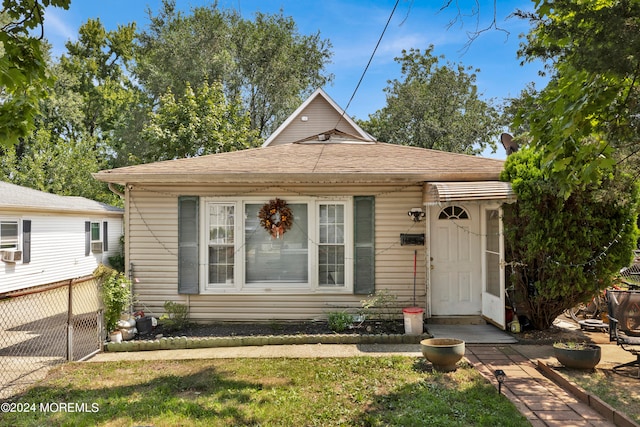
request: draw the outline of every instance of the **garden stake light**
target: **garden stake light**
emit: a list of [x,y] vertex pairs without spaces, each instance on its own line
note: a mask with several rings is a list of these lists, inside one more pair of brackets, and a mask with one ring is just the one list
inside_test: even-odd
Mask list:
[[498,382],[498,391],[500,395],[501,393],[501,388],[506,376],[505,372],[502,370],[496,370],[494,373],[495,376]]

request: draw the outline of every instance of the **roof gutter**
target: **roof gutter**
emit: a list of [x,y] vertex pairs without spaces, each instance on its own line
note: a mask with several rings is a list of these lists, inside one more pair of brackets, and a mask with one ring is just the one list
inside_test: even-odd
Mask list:
[[297,173],[293,174],[279,173],[254,173],[248,172],[244,173],[198,174],[151,174],[147,173],[137,174],[114,174],[102,172],[94,174],[95,178],[101,181],[123,185],[130,183],[184,184],[261,184],[270,185],[288,183],[302,184],[307,183],[381,183],[447,181],[496,181],[500,178],[497,173],[483,172],[473,172],[463,173],[457,172],[433,173],[429,174],[400,172],[396,173],[361,173],[355,171],[347,173],[323,173],[319,174]]

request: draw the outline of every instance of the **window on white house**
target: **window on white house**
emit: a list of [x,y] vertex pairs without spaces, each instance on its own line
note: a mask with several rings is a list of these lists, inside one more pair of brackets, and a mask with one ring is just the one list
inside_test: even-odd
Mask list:
[[101,223],[99,222],[91,222],[91,239],[92,243],[95,242],[101,242]]
[[18,249],[18,238],[19,234],[18,225],[18,221],[10,221],[4,220],[0,222],[0,249]]

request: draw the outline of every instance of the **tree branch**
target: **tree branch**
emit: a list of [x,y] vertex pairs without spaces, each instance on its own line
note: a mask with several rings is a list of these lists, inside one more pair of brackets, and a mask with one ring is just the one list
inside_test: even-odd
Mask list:
[[507,38],[509,37],[510,33],[509,31],[499,26],[497,20],[497,0],[493,0],[493,14],[492,19],[488,25],[481,27],[480,18],[480,7],[479,0],[475,0],[475,8],[472,8],[471,13],[467,15],[464,14],[458,0],[446,0],[440,9],[442,11],[449,8],[454,4],[457,12],[455,17],[448,22],[447,27],[447,31],[454,25],[459,22],[462,28],[464,25],[464,16],[475,17],[475,29],[472,31],[467,31],[466,34],[468,39],[461,50],[462,53],[466,53],[475,40],[481,36],[482,34],[491,30],[499,31],[505,33]]

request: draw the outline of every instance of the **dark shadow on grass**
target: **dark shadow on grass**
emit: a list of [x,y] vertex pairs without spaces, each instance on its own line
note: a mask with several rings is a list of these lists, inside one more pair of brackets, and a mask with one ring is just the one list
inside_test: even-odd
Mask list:
[[212,367],[208,367],[188,375],[173,375],[169,372],[147,382],[124,386],[117,386],[97,390],[50,386],[37,386],[20,395],[13,397],[12,402],[43,404],[54,402],[67,402],[83,405],[84,410],[75,412],[59,411],[55,413],[7,414],[0,414],[0,425],[45,425],[50,416],[55,416],[55,425],[97,425],[108,421],[121,419],[128,425],[146,425],[153,424],[153,418],[165,416],[182,425],[190,420],[198,420],[206,424],[208,420],[217,425],[254,425],[260,423],[243,413],[242,405],[250,401],[252,392],[263,387],[260,383],[230,380],[221,372]]

